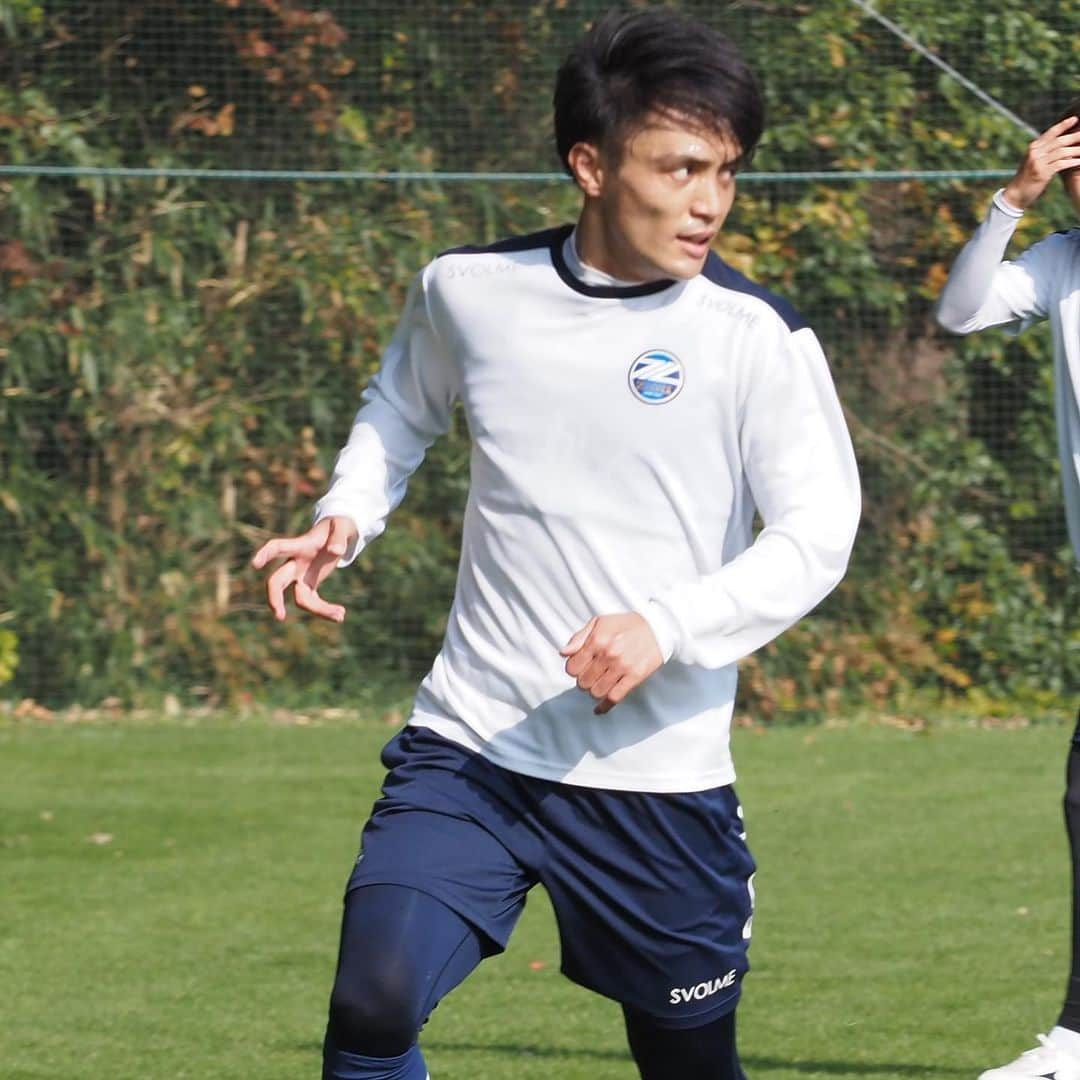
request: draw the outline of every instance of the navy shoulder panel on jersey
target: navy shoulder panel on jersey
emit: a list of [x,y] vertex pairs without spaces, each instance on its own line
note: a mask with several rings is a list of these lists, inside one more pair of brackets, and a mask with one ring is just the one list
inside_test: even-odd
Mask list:
[[438,257],[456,254],[474,254],[507,253],[539,249],[549,249],[562,243],[574,228],[568,224],[526,235],[507,238],[488,245],[466,245],[441,252]]
[[575,227],[569,223],[554,228],[519,237],[513,237],[485,246],[470,245],[444,251],[439,255],[509,253],[544,249],[548,250],[553,267],[563,282],[575,291],[594,298],[627,299],[650,295],[668,288],[674,283],[666,279],[636,285],[622,286],[591,285],[581,281],[572,274],[563,257],[563,245]]
[[775,310],[792,332],[806,328],[809,324],[790,303],[732,268],[714,253],[710,253],[703,268],[702,275],[719,286],[754,296],[762,300]]

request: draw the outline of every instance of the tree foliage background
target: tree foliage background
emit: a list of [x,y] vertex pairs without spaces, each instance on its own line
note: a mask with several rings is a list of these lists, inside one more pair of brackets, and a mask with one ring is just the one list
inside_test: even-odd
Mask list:
[[[0,693],[49,703],[148,702],[169,693],[189,700],[343,701],[423,671],[437,647],[452,588],[469,450],[462,423],[434,449],[389,530],[333,588],[351,609],[344,629],[296,619],[271,630],[247,557],[264,536],[303,529],[414,273],[440,249],[571,220],[578,202],[568,182],[317,181],[50,174],[46,167],[447,172],[558,171],[550,141],[550,86],[568,44],[608,4],[571,0],[332,3],[249,0],[173,2],[0,0],[0,162],[29,170],[0,178]],[[742,708],[759,717],[833,714],[857,705],[898,706],[920,694],[1052,704],[1080,685],[1077,575],[1069,566],[1057,469],[1047,334],[950,340],[934,329],[931,306],[955,254],[981,216],[997,180],[964,177],[857,182],[809,177],[745,182],[719,247],[725,259],[795,302],[825,341],[852,428],[866,489],[866,515],[849,578],[816,615],[744,664]],[[767,88],[771,123],[753,169],[770,173],[1011,169],[1028,137],[846,0],[746,2],[681,4],[729,31],[753,58]],[[1043,128],[1079,89],[1080,8],[1055,2],[896,0],[879,8],[1033,126]],[[1020,246],[1074,220],[1056,187],[1020,224]]]

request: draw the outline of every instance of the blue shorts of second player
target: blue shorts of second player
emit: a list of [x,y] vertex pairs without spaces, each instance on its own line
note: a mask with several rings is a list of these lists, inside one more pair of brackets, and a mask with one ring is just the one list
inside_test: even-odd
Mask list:
[[755,865],[746,844],[741,809],[732,786],[691,793],[661,794],[604,790],[563,784],[510,772],[422,727],[408,726],[387,744],[382,759],[389,772],[362,837],[361,855],[348,883],[349,890],[376,883],[406,885],[436,897],[486,936],[492,954],[504,949],[532,886],[541,882],[551,897],[560,935],[563,973],[581,985],[660,1020],[667,1027],[690,1027],[706,1023],[735,1008],[747,970]]

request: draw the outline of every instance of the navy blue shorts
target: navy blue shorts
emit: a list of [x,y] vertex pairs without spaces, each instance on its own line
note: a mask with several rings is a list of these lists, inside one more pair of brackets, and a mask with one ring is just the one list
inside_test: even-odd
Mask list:
[[349,881],[349,889],[376,883],[411,886],[443,902],[488,937],[493,953],[504,949],[531,887],[541,882],[551,897],[560,935],[563,973],[577,983],[675,1027],[703,1025],[735,1007],[748,962],[755,864],[746,845],[741,809],[732,786],[682,794],[635,793],[574,786],[512,773],[422,727],[408,726],[388,743],[381,757],[389,772],[362,837],[361,855]]

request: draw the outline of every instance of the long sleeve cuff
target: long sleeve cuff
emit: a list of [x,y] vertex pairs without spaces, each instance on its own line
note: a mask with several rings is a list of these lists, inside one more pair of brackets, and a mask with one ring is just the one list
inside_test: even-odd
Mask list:
[[673,616],[660,604],[654,600],[650,600],[638,613],[645,619],[653,633],[665,663],[671,658],[678,643],[679,633],[678,626]]
[[1001,188],[996,191],[993,197],[992,202],[1000,211],[1013,218],[1018,219],[1024,215],[1024,210],[1013,206],[1007,199],[1004,193],[1005,189]]

